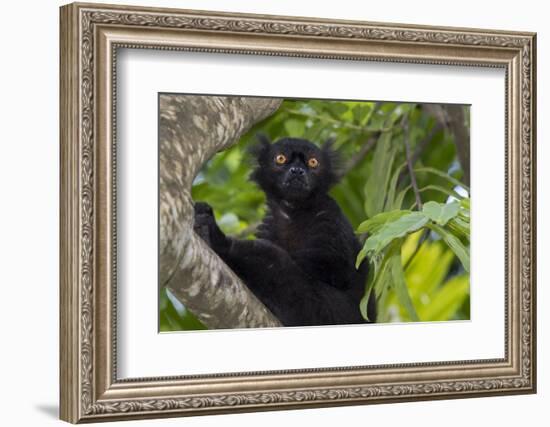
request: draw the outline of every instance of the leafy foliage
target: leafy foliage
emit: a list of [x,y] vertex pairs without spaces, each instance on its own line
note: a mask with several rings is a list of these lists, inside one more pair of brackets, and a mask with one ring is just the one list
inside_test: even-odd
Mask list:
[[[469,272],[469,233],[457,233],[455,229],[445,226],[451,221],[458,218],[462,205],[457,201],[451,201],[445,204],[430,201],[423,206],[422,211],[399,210],[381,213],[361,224],[358,228],[358,232],[371,232],[357,258],[356,263],[357,267],[367,257],[374,261],[375,273],[372,279],[373,286],[367,289],[361,305],[362,313],[365,318],[365,304],[372,287],[378,295],[383,294],[388,291],[387,285],[390,283],[400,304],[405,308],[408,318],[412,320],[420,320],[415,310],[406,284],[405,273],[408,263],[402,264],[401,259],[401,248],[404,243],[404,237],[420,230],[435,232],[448,246],[460,261],[464,270]],[[464,217],[469,217],[469,209],[462,208]],[[382,259],[382,268],[377,268],[377,259]],[[416,255],[416,250],[407,257],[411,258]],[[461,237],[468,241],[466,245],[461,241]],[[390,269],[384,264],[392,262]],[[445,295],[455,295],[449,290]],[[464,223],[469,228],[469,223],[461,219]],[[433,309],[427,313],[438,311]],[[461,283],[461,289],[465,287]],[[396,262],[397,257],[400,261]]]
[[180,330],[202,330],[207,328],[169,292],[167,289],[162,289],[159,296],[160,305],[159,310],[160,315],[159,320],[159,328],[161,332],[175,331]]
[[[274,140],[284,137],[305,138],[320,144],[331,139],[340,156],[341,179],[331,192],[364,243],[356,263],[369,262],[371,267],[360,309],[366,318],[366,303],[371,292],[376,292],[379,322],[469,319],[469,251],[470,215],[469,188],[460,181],[462,170],[457,158],[453,135],[447,129],[437,126],[436,119],[421,104],[287,99],[275,114],[255,126],[232,148],[218,154],[206,164],[194,182],[192,193],[193,199],[205,201],[214,207],[216,219],[225,233],[243,238],[253,238],[254,232],[265,212],[265,196],[248,178],[252,165],[247,152],[260,132]],[[198,329],[203,327],[189,311],[163,291],[160,298],[160,326],[162,331]],[[417,206],[405,149],[406,140],[411,145],[413,170],[423,206]]]

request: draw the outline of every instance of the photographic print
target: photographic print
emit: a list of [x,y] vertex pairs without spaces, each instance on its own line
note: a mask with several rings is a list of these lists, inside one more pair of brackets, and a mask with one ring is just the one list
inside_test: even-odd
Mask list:
[[527,32],[441,27],[107,5],[73,4],[61,7],[60,26],[60,384],[60,417],[71,423],[531,393],[536,392],[536,92],[536,34]]
[[73,423],[532,393],[536,392],[536,33],[459,28],[110,5],[72,4],[60,8],[60,418]]
[[[470,107],[466,105],[318,99],[271,98],[160,93],[159,98],[160,150],[159,175],[184,173],[192,166],[182,150],[186,140],[192,140],[194,156],[201,147],[220,143],[223,148],[211,159],[201,159],[192,183],[193,212],[185,216],[174,215],[173,221],[191,221],[202,250],[209,253],[210,266],[195,265],[187,283],[168,287],[160,283],[159,322],[160,332],[253,327],[350,325],[377,323],[470,320],[469,252],[470,248]],[[213,266],[228,276],[218,283],[202,279],[199,270]],[[181,253],[192,264],[205,262],[191,253]],[[160,182],[159,197],[171,197]],[[241,312],[238,322],[226,312]]]

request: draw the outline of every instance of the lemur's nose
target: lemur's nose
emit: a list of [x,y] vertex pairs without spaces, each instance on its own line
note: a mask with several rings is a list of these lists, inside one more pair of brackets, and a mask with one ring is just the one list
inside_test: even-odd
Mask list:
[[289,170],[291,174],[300,176],[305,174],[305,170],[303,168],[294,166],[289,169]]

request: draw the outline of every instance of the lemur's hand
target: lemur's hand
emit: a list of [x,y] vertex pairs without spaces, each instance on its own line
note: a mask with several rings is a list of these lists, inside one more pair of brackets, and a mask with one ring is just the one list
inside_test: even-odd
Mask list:
[[194,208],[194,230],[216,253],[222,253],[228,250],[230,245],[230,241],[220,229],[216,223],[212,208],[206,202],[196,202]]

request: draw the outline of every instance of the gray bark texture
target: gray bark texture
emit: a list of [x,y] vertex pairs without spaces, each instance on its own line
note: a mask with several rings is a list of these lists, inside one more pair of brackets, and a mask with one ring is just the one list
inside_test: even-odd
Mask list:
[[159,189],[159,225],[160,229],[159,252],[159,285],[166,287],[209,328],[239,328],[280,326],[280,322],[273,315],[193,230],[194,213],[191,195],[192,182],[204,164],[215,154],[237,143],[240,137],[256,123],[274,113],[280,105],[281,100],[265,98],[181,95],[160,95],[159,142],[160,146]]

